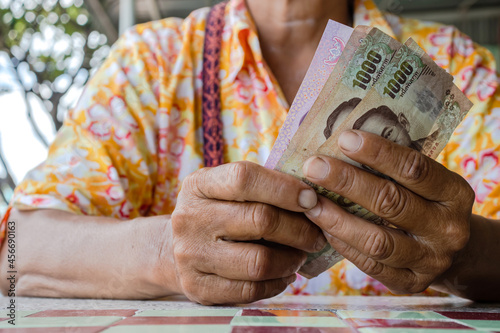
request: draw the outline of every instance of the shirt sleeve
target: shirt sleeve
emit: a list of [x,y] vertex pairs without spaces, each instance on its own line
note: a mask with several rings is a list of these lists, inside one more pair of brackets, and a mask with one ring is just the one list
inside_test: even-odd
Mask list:
[[476,194],[476,201],[473,209],[473,213],[492,218],[500,218],[500,99],[499,78],[496,62],[490,51],[483,47],[473,42],[471,38],[459,31],[457,27],[412,19],[394,17],[390,20],[393,24],[399,39],[403,41],[411,37],[423,48],[438,65],[448,71],[454,78],[454,82],[474,104],[466,117],[456,130],[438,160],[449,169],[463,176],[473,188]]
[[473,188],[476,194],[476,201],[473,213],[492,218],[500,219],[500,100],[499,77],[495,60],[490,51],[472,41],[469,37],[452,27],[443,27],[439,32],[430,35],[429,41],[437,46],[441,43],[448,43],[447,47],[440,46],[436,60],[444,62],[449,59],[447,69],[454,76],[456,84],[475,105],[455,132],[439,159],[447,167],[463,176]]
[[[169,19],[137,26],[125,33],[114,45],[108,58],[88,83],[76,106],[70,111],[49,150],[47,159],[27,174],[24,180],[17,186],[9,207],[23,210],[46,209],[56,209],[83,215],[109,216],[121,219],[129,219],[146,214],[151,204],[157,175],[157,130],[155,126],[156,113],[161,99],[169,99],[161,91],[160,86],[168,86],[169,75],[178,52],[180,19]],[[9,217],[7,213],[2,220],[0,242],[5,236],[5,224]],[[154,24],[161,29],[161,34],[155,30]]]

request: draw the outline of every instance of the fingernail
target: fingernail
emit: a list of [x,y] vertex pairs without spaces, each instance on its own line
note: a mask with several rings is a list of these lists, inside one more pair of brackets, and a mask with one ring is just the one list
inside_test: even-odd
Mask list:
[[308,159],[304,165],[303,170],[306,177],[317,179],[325,179],[329,172],[329,165],[322,159],[318,157],[313,157],[309,159]]
[[307,190],[302,190],[299,194],[299,205],[304,208],[306,209],[310,209],[316,206],[317,202],[317,194],[311,189],[305,189]]
[[344,131],[340,136],[338,140],[338,143],[341,148],[347,151],[355,152],[356,151],[360,148],[362,141],[361,137],[355,132],[351,131]]
[[314,218],[316,218],[321,214],[322,210],[322,206],[320,202],[318,201],[316,206],[310,210],[306,212],[306,214]]
[[318,252],[322,250],[325,246],[327,243],[327,241],[325,237],[324,236],[320,236],[320,237],[317,241],[315,245],[315,251]]

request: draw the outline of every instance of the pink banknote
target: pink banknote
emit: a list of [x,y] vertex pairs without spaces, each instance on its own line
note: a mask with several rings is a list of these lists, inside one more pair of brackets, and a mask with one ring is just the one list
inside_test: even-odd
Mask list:
[[343,52],[344,48],[352,33],[353,29],[337,22],[330,20],[327,25],[314,57],[282,127],[265,166],[270,169],[274,169],[298,128],[302,119],[305,117],[313,105]]

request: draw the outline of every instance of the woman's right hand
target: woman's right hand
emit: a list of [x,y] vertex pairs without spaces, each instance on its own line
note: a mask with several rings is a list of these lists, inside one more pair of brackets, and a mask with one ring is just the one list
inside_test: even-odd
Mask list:
[[306,252],[316,252],[323,248],[326,241],[319,228],[309,221],[302,212],[308,211],[317,204],[317,194],[307,185],[294,177],[248,162],[238,162],[224,165],[219,167],[202,169],[188,176],[183,182],[176,207],[172,215],[173,252],[178,290],[192,300],[207,305],[216,304],[247,303],[274,296],[282,292],[296,278],[295,274],[306,260]]

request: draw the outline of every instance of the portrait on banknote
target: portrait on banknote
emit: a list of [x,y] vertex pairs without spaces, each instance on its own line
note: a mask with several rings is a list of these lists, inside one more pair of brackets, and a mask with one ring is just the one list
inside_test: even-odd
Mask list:
[[[410,135],[410,129],[411,125],[406,116],[402,113],[397,114],[386,105],[371,109],[358,118],[353,120],[354,122],[352,129],[365,131],[379,135],[391,141],[416,150],[421,151],[425,142],[434,141],[428,139],[437,137],[438,131],[433,132],[429,137],[412,139]],[[362,100],[358,98],[353,98],[340,104],[329,116],[323,133],[326,139],[328,139],[356,107]],[[365,165],[353,161],[350,163],[355,165],[385,178],[385,176]]]
[[330,115],[327,120],[326,126],[323,132],[326,139],[328,139],[337,128],[347,117],[356,107],[362,100],[359,98],[353,98],[348,101],[341,103]]
[[[357,130],[361,130],[377,134],[393,142],[409,147],[418,151],[422,151],[422,143],[426,141],[427,137],[421,138],[410,138],[410,129],[411,125],[406,116],[401,112],[398,116],[388,107],[384,105],[371,109],[356,120],[351,129]],[[437,136],[436,131],[430,136]]]
[[[352,128],[356,130],[362,130],[381,135],[383,137],[394,142],[414,149],[420,151],[422,148],[422,144],[426,141],[427,137],[414,140],[410,137],[410,123],[403,113],[397,115],[388,107],[384,105],[377,108],[373,108],[356,120]],[[351,100],[341,103],[329,116],[325,127],[323,133],[327,140],[332,134],[347,117],[356,107],[362,100],[358,98],[352,98]],[[431,136],[438,136],[435,131]]]

